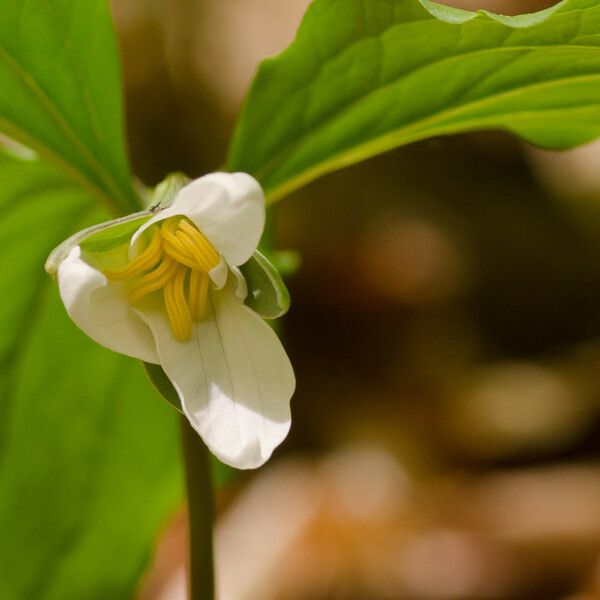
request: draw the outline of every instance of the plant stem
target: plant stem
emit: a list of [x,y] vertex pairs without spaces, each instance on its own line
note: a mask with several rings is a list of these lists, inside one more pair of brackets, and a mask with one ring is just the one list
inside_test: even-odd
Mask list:
[[210,466],[208,450],[200,437],[189,424],[186,418],[181,416],[181,425],[188,501],[189,543],[189,600],[214,600],[214,577],[212,532],[213,514],[213,497]]

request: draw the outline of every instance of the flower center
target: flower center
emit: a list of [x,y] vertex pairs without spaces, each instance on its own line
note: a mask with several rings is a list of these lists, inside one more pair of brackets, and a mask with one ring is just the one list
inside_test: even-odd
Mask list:
[[130,261],[122,269],[102,271],[111,280],[126,280],[128,301],[133,305],[149,294],[162,290],[165,307],[173,334],[178,341],[186,341],[191,337],[192,322],[200,320],[205,316],[209,281],[208,272],[220,263],[220,257],[211,244],[189,220],[183,217],[172,217],[150,228],[152,236],[148,245],[137,257]]

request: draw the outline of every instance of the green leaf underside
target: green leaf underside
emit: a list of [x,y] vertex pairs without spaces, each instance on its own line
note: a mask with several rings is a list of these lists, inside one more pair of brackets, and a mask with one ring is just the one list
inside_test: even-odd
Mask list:
[[0,13],[0,131],[34,150],[40,155],[57,166],[115,214],[126,214],[136,209],[137,201],[129,179],[129,172],[123,143],[122,108],[118,52],[108,6],[106,0],[2,0]]
[[0,288],[0,472],[0,599],[73,600],[83,598],[131,599],[148,559],[157,532],[182,497],[176,420],[149,384],[137,361],[110,352],[93,343],[68,320],[55,286],[42,267],[46,255],[58,242],[82,227],[108,218],[75,186],[53,168],[38,161],[23,161],[0,153],[0,251],[4,259]]
[[236,130],[228,162],[229,169],[251,172],[263,185],[271,202],[322,175],[398,146],[432,136],[490,128],[505,128],[538,145],[559,150],[590,141],[600,135],[600,0],[566,0],[538,14],[504,17],[482,11],[474,13],[419,0],[316,0],[308,10],[294,42],[281,55],[263,62],[254,81]]
[[247,281],[248,294],[245,300],[245,304],[264,318],[272,319],[282,316],[290,307],[290,295],[280,275],[277,270],[262,253],[256,250],[250,260],[239,268]]

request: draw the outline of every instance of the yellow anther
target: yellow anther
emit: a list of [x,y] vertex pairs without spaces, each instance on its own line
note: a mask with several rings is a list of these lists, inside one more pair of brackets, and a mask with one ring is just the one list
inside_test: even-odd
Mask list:
[[189,285],[189,289],[188,302],[193,320],[200,320],[204,318],[206,308],[209,278],[205,273],[197,270],[191,270]]
[[205,260],[192,241],[182,233],[178,231],[176,235],[178,243],[183,247],[186,253],[192,254],[195,262],[200,266],[200,270],[207,272],[212,268],[209,262]]
[[171,231],[170,219],[165,221],[161,228],[161,235],[163,243],[163,250],[170,256],[177,261],[193,269],[202,269],[203,267]]
[[181,265],[177,265],[177,273],[164,285],[164,298],[165,306],[172,330],[176,339],[180,341],[185,341],[189,339],[191,335],[192,323],[192,317],[188,305],[186,301],[184,288],[187,269]]
[[195,258],[189,255],[184,248],[182,249],[169,241],[163,240],[163,249],[166,254],[178,262],[187,266],[193,269],[201,270],[202,267]]
[[177,238],[183,241],[184,237],[191,242],[195,250],[194,256],[197,256],[199,261],[206,266],[207,272],[219,264],[220,258],[218,254],[210,243],[193,224],[183,218],[178,224],[178,230],[176,234]]
[[124,268],[117,270],[108,270],[104,272],[107,278],[115,280],[122,280],[142,273],[153,268],[160,261],[161,255],[161,238],[158,229],[156,229],[149,245],[141,254],[127,264]]
[[174,277],[178,270],[179,266],[177,262],[165,255],[162,261],[156,269],[146,274],[136,281],[130,288],[128,292],[128,300],[133,304],[137,302],[146,295],[160,289],[165,286],[168,281]]

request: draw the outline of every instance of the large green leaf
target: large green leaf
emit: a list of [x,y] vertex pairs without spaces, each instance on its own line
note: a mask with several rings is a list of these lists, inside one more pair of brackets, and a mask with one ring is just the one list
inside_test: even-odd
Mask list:
[[230,169],[249,171],[264,184],[271,202],[325,173],[407,143],[435,135],[487,128],[506,128],[541,146],[560,149],[592,140],[600,134],[600,0],[566,0],[540,13],[509,18],[482,11],[476,13],[454,9],[423,0],[314,0],[292,45],[279,56],[264,62],[259,69],[238,124],[229,159]]
[[37,161],[23,161],[0,154],[0,252],[3,257],[0,284],[0,566],[0,600],[129,599],[148,560],[154,537],[182,495],[175,412],[158,396],[145,377],[139,363],[96,346],[69,322],[53,283],[43,270],[44,258],[55,245],[77,229],[107,218],[80,190],[52,168]]
[[1,0],[0,5],[0,131],[35,150],[39,155],[53,162],[115,213],[130,212],[137,207],[136,198],[131,186],[123,142],[122,105],[118,54],[107,0]]

